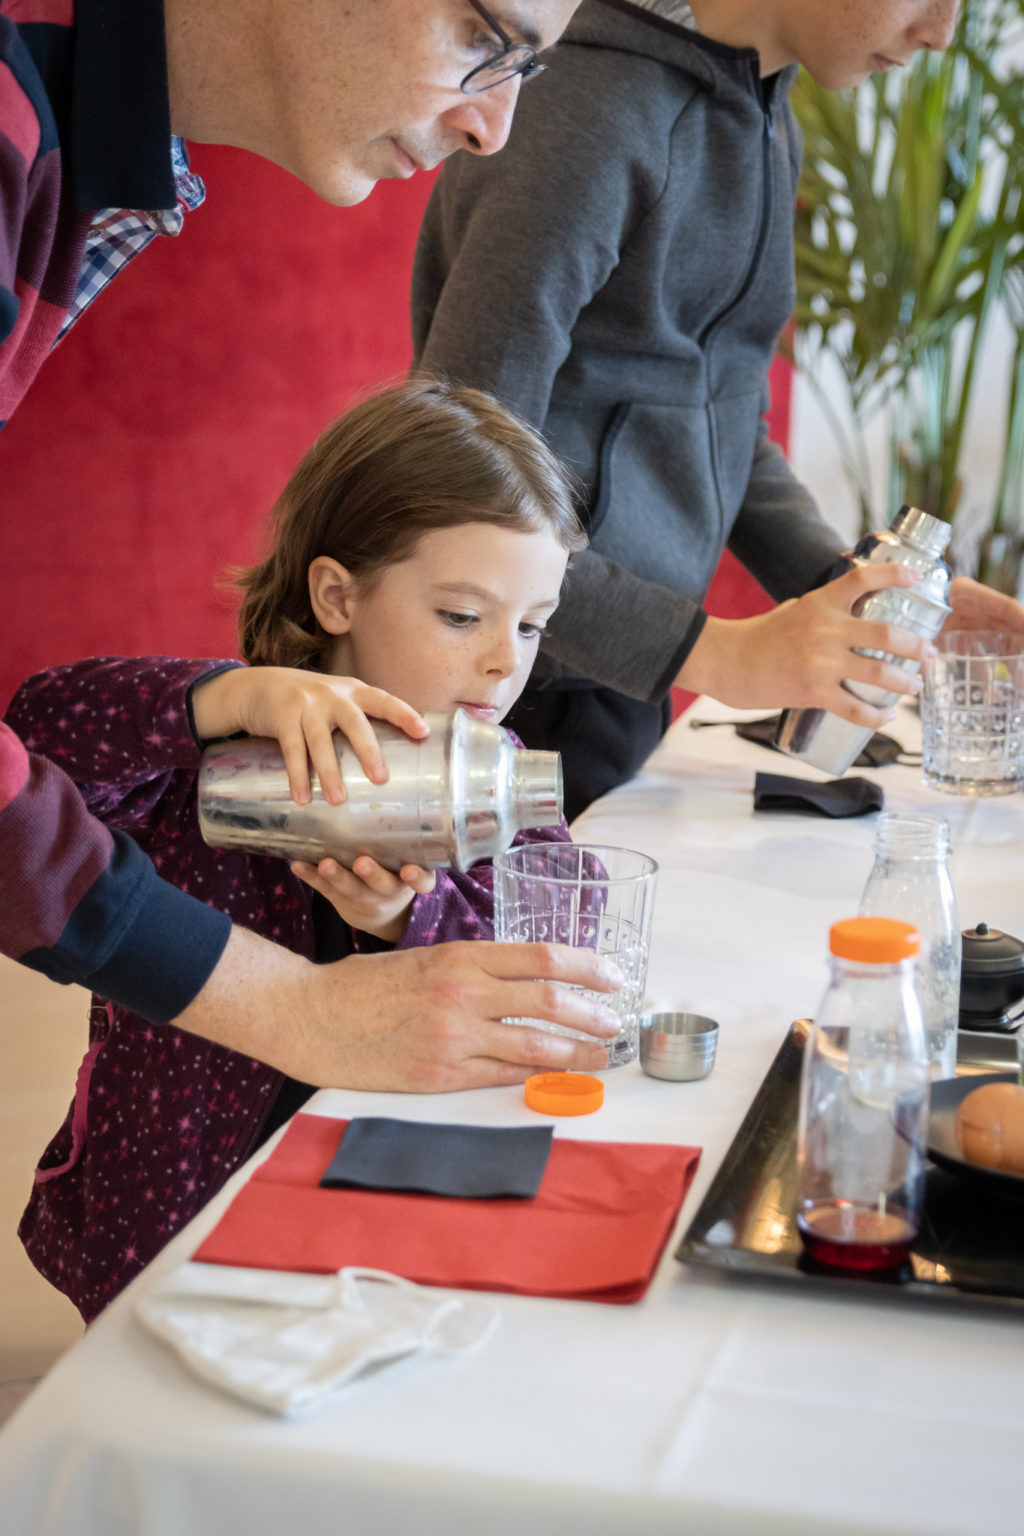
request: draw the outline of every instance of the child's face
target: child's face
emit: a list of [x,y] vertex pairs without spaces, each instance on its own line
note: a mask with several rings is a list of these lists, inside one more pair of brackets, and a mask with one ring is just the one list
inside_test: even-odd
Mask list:
[[479,522],[425,533],[408,559],[384,569],[364,593],[333,560],[314,560],[310,573],[314,604],[322,626],[338,636],[327,668],[332,674],[353,676],[398,696],[420,711],[449,712],[459,706],[477,719],[498,723],[516,701],[530,673],[543,627],[557,605],[568,554],[550,531],[519,532]]

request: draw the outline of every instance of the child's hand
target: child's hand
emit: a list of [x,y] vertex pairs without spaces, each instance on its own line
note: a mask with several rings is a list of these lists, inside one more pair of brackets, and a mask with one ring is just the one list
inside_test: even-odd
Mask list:
[[429,894],[435,887],[435,874],[415,865],[404,865],[397,874],[383,868],[367,855],[359,855],[350,871],[331,858],[324,858],[317,867],[298,860],[291,865],[292,872],[327,898],[349,926],[393,944],[402,938],[408,921],[409,909],[416,894]]
[[413,708],[395,696],[353,678],[332,676],[300,669],[261,666],[231,669],[197,685],[192,692],[193,715],[198,736],[205,741],[239,732],[276,738],[281,747],[293,800],[302,805],[310,799],[309,766],[310,758],[328,804],[342,804],[346,796],[331,736],[339,728],[348,739],[364,773],[375,783],[385,783],[389,774],[368,716],[388,721],[417,741],[430,733],[427,724]]

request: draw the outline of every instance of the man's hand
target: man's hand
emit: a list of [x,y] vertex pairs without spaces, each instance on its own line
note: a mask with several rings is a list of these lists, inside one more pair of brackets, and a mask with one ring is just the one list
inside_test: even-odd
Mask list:
[[368,716],[388,721],[417,741],[430,733],[420,713],[395,696],[350,677],[336,677],[301,669],[261,667],[231,669],[198,684],[191,694],[196,732],[203,741],[243,731],[253,736],[274,737],[281,746],[293,800],[302,805],[310,799],[309,758],[318,777],[326,801],[337,806],[347,798],[332,740],[335,728],[347,737],[364,772],[373,783],[385,783],[389,773]]
[[429,894],[435,887],[436,879],[433,873],[413,864],[403,865],[397,874],[384,868],[368,855],[360,855],[349,870],[332,858],[325,858],[316,866],[300,861],[291,864],[292,872],[326,898],[350,927],[372,935],[386,942],[397,943],[404,934],[412,902],[416,894]]
[[859,655],[856,648],[880,651],[922,662],[936,652],[930,641],[899,627],[858,618],[851,609],[872,591],[895,586],[914,586],[918,576],[901,565],[859,566],[822,587],[755,617],[732,621],[710,617],[676,680],[677,686],[708,695],[737,708],[821,707],[858,725],[880,727],[893,712],[864,702],[842,686],[844,680],[877,686],[890,692],[914,695],[922,688],[920,676],[892,663]]
[[989,630],[1024,635],[1024,607],[1010,596],[998,592],[970,578],[958,577],[951,584],[949,599],[953,612],[947,619],[943,629],[950,631],[963,630]]
[[[234,928],[223,956],[199,996],[173,1021],[177,1026],[254,1057],[300,1080],[315,1085],[382,1091],[437,1092],[521,1082],[533,1072],[560,1069],[595,1071],[607,1066],[605,1045],[619,1032],[620,1022],[610,1010],[572,986],[607,994],[619,990],[623,977],[612,964],[588,950],[556,945],[469,941],[347,959],[319,967],[243,929]],[[595,1036],[593,1046],[503,1021],[508,1017],[536,1017]]]

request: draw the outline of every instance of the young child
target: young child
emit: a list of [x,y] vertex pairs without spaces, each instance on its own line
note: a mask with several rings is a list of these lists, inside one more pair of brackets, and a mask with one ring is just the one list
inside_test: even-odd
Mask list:
[[[140,658],[90,660],[39,674],[21,687],[7,716],[31,749],[54,757],[75,780],[93,813],[144,845],[164,877],[228,912],[235,921],[310,958],[327,961],[359,949],[494,937],[490,863],[432,874],[410,865],[396,875],[361,856],[349,871],[326,859],[318,868],[205,846],[196,824],[196,778],[204,742],[240,731],[279,739],[296,799],[309,797],[308,760],[333,803],[344,797],[330,733],[344,730],[371,778],[387,776],[368,716],[386,719],[419,737],[427,730],[419,712],[462,708],[479,719],[500,722],[524,686],[546,621],[556,606],[569,555],[585,544],[565,475],[541,439],[483,393],[421,380],[374,395],[331,426],[304,456],[273,512],[272,553],[241,576],[240,651],[247,663]],[[212,1196],[241,1162],[311,1091],[253,1060],[168,1026],[156,1027],[104,999],[93,997],[89,1043],[68,1115],[43,1155],[19,1232],[36,1267],[90,1320]],[[568,839],[565,825],[520,834],[517,840]]]

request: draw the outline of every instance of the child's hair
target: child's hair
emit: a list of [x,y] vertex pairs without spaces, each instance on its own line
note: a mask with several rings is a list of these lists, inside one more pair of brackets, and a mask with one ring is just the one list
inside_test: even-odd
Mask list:
[[330,639],[320,627],[310,604],[307,574],[311,562],[320,555],[336,559],[365,587],[385,568],[409,557],[421,537],[432,530],[481,522],[520,531],[550,530],[571,555],[586,546],[586,538],[574,507],[574,490],[568,474],[539,435],[483,392],[423,377],[389,388],[362,401],[323,432],[301,460],[271,513],[272,552],[261,564],[235,574],[243,599],[239,616],[240,654],[250,663],[316,668]]

